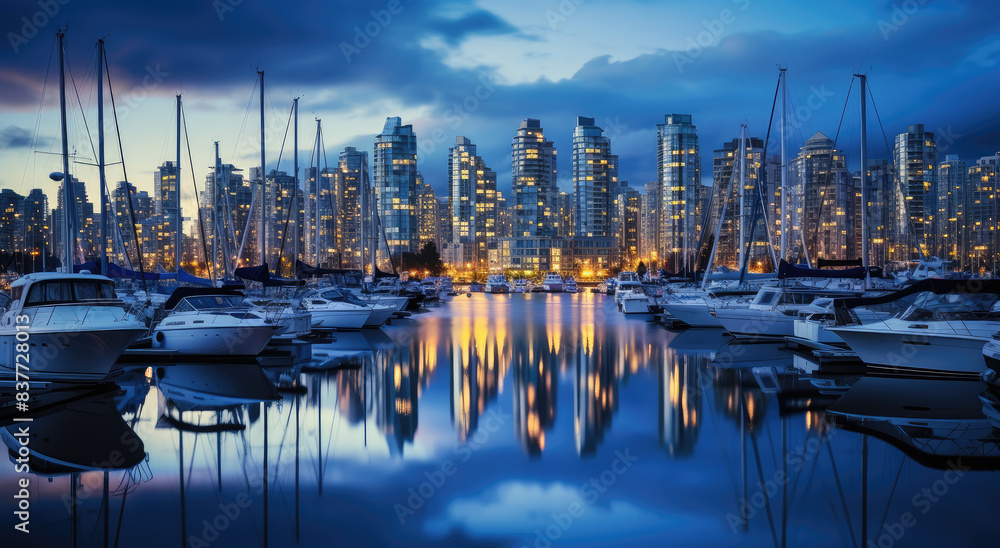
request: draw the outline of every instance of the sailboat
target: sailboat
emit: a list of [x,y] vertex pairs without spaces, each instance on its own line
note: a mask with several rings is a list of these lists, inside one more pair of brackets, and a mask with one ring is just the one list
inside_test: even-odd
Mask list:
[[[147,331],[146,326],[124,311],[124,303],[114,294],[114,282],[109,278],[85,271],[73,273],[73,259],[77,232],[72,221],[73,214],[64,216],[65,260],[62,273],[37,273],[26,275],[12,283],[10,297],[0,306],[0,378],[14,377],[24,381],[24,368],[31,369],[31,380],[54,380],[74,382],[95,382],[107,379],[124,349]],[[69,170],[64,49],[64,30],[57,31],[59,51],[63,173],[52,173],[50,179],[64,181],[63,204],[66,212],[76,207]],[[99,67],[103,57],[103,41],[100,41]],[[102,152],[103,159],[103,120],[100,120]],[[103,96],[99,91],[99,105]],[[103,89],[102,79],[98,89]]]

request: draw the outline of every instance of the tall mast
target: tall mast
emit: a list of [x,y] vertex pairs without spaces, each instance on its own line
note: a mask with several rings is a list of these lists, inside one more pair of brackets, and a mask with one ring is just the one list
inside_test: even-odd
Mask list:
[[781,178],[781,227],[780,256],[782,260],[787,260],[788,231],[791,225],[788,221],[787,214],[787,200],[788,202],[786,180],[787,174],[786,151],[786,142],[785,135],[786,125],[785,121],[787,92],[785,72],[787,68],[780,68],[781,90],[780,138],[781,170],[780,176]]
[[267,198],[265,148],[264,111],[264,71],[258,71],[260,78],[260,112],[261,160],[260,175],[261,179],[260,184],[261,196],[259,241],[260,245],[262,264],[267,264],[267,252],[266,248],[267,240]]
[[[213,272],[218,276],[218,242],[220,233],[219,210],[219,202],[221,161],[219,155],[219,142],[215,140],[214,145],[215,156],[214,173],[214,180],[212,196],[212,210],[213,214],[212,218],[213,228],[212,255]],[[226,276],[220,276],[224,279]]]
[[321,181],[319,164],[321,140],[321,119],[316,118],[317,125],[315,146],[316,156],[315,168],[313,174],[315,193],[314,205],[315,225],[314,249],[315,251],[315,266],[319,268],[320,242],[320,223],[321,219],[320,208]]
[[866,137],[866,74],[858,74],[856,75],[860,80],[860,92],[861,140],[861,163],[862,227],[861,231],[862,245],[862,263],[865,268],[869,267],[868,230],[868,225],[867,221],[868,213],[867,163],[866,146],[867,142]]
[[742,267],[745,261],[746,215],[745,207],[746,179],[746,124],[741,126],[739,153],[740,157],[740,176],[739,199],[739,213],[740,217],[739,230],[739,263]]
[[109,209],[108,205],[105,168],[105,151],[103,105],[103,79],[104,39],[98,39],[97,74],[98,135],[98,152],[99,156],[98,161],[100,184],[101,206],[101,226],[100,231],[101,261],[100,274],[107,276],[108,216]]
[[299,192],[298,167],[298,105],[299,99],[297,96],[293,101],[294,117],[293,140],[293,178],[294,184],[293,188],[292,209],[291,214],[295,216],[295,231],[292,273],[296,273],[296,266],[299,256],[299,249],[300,227],[301,221],[298,215]]
[[180,194],[181,190],[180,184],[181,174],[181,110],[182,104],[181,95],[179,93],[176,98],[177,117],[176,122],[177,131],[176,138],[176,160],[175,197],[176,203],[174,207],[175,243],[175,272],[180,270],[181,266],[182,248],[183,244],[182,235],[181,198]]
[[65,30],[61,28],[57,31],[59,52],[59,61],[60,71],[59,75],[60,91],[61,135],[63,166],[63,226],[64,260],[63,269],[65,273],[73,273],[74,267],[74,254],[76,235],[72,220],[76,205],[75,194],[69,169],[68,132],[67,127],[64,45]]

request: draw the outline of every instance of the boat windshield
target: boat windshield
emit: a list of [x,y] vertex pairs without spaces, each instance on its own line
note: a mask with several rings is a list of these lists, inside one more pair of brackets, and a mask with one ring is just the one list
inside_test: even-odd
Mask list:
[[922,295],[905,311],[900,315],[900,319],[907,321],[953,321],[1000,320],[1000,312],[993,311],[993,307],[1000,298],[997,294],[983,293],[979,294],[953,293],[937,295],[929,292]]
[[187,297],[183,301],[175,307],[175,311],[181,311],[204,310],[230,308],[235,308],[240,307],[242,301],[242,297],[231,295],[207,295]]
[[25,305],[34,305],[68,303],[87,301],[115,300],[114,283],[110,281],[94,280],[54,280],[38,282],[32,285],[29,290]]

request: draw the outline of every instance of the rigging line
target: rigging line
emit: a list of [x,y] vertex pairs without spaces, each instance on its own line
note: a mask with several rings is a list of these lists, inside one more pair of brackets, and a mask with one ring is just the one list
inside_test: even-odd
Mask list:
[[[200,202],[195,174],[188,130],[186,124],[186,113],[181,105],[180,113],[183,125],[184,135],[192,176],[192,187],[193,187],[202,246],[203,256],[208,264],[209,276],[214,281],[215,277],[213,266],[214,261],[208,261],[208,250],[206,240],[205,226],[202,209]],[[181,170],[180,165],[178,167],[178,174]],[[178,184],[178,193],[180,188]],[[180,269],[180,265],[178,265],[178,270]]]
[[247,105],[242,125],[236,139],[233,151],[231,154],[230,158],[239,158],[236,153],[239,151],[241,142],[255,95],[257,84],[259,78],[255,77],[255,80]]
[[[751,427],[750,432],[750,437],[755,457],[755,462],[758,474],[759,484],[759,488],[766,493],[766,488],[759,449],[754,431]],[[765,497],[765,508],[770,528],[770,530],[775,546],[779,546],[776,531],[775,532],[773,517],[769,498]],[[748,424],[750,424],[750,418],[744,402],[744,413]],[[741,399],[745,397],[741,395]]]
[[889,496],[884,513],[882,517],[880,527],[875,531],[881,531],[885,524],[889,512],[890,506],[900,478],[903,467],[906,462],[905,456],[900,462],[900,465]]
[[[817,224],[821,221],[824,210],[824,206],[827,200],[825,189],[829,187],[831,178],[834,170],[834,160],[837,144],[842,126],[847,107],[849,103],[851,91],[853,89],[854,77],[852,76],[851,82],[848,91],[838,126],[837,131],[833,140],[833,145],[829,154],[829,164],[827,167],[826,179],[823,185],[824,194],[820,196],[819,203],[819,209],[817,215]],[[812,243],[814,251],[817,248],[820,231],[818,225],[812,235]]]
[[137,252],[141,282],[142,287],[147,299],[148,304],[150,297],[147,288],[142,250],[139,242],[137,224],[134,208],[132,204],[133,199],[131,190],[131,186],[128,182],[127,174],[119,125],[117,115],[117,111],[110,71],[107,60],[107,56],[105,54],[104,61],[107,77],[108,88],[112,106],[112,112],[115,123],[116,134],[124,179],[131,218],[134,238]]
[[839,492],[842,509],[845,515],[847,527],[851,537],[852,543],[856,548],[858,545],[848,507],[839,475],[830,443],[826,443],[826,447],[831,462],[833,474],[838,491]]
[[277,172],[280,167],[280,165],[283,154],[284,147],[287,142],[288,131],[291,126],[292,114],[293,114],[294,106],[290,108],[288,119],[286,121],[286,127],[284,133],[282,143],[278,155],[276,163],[275,172]]
[[871,89],[870,80],[868,80],[867,90],[869,95],[871,98],[872,106],[874,111],[881,130],[886,147],[887,153],[891,158],[892,154],[892,148],[891,148],[879,115]]
[[[52,63],[52,54],[56,46],[56,35],[53,35],[49,58],[46,67],[46,72],[39,100],[39,105],[35,125],[32,136],[32,140],[30,146],[31,151],[38,145],[38,136],[44,104],[44,100]],[[18,193],[23,192],[24,183],[27,177],[28,167],[32,162],[30,160],[25,162],[25,167],[20,185],[18,189]],[[30,158],[34,158],[34,153]]]
[[97,158],[96,148],[94,145],[92,136],[87,121],[86,115],[83,109],[83,105],[79,93],[70,65],[67,62],[67,71],[69,74],[75,96],[81,113],[81,117],[83,121],[84,129],[91,147],[94,158]]

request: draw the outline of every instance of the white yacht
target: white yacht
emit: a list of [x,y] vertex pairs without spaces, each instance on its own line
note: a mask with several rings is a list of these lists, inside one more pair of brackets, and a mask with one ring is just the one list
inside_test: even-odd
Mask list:
[[173,349],[182,354],[196,355],[255,356],[260,353],[274,335],[281,329],[278,324],[242,304],[244,297],[241,293],[214,289],[182,287],[177,289],[165,305],[168,314],[154,329],[151,344],[153,348]]
[[[31,380],[44,380],[77,382],[100,381],[108,376],[123,351],[134,341],[148,331],[147,327],[125,311],[123,302],[115,296],[113,280],[94,274],[35,273],[20,277],[12,283],[10,297],[0,297],[0,378],[16,378],[17,364],[23,363]],[[19,351],[19,344],[28,344],[28,352]]]
[[527,280],[520,278],[515,281],[513,292],[516,293],[522,293],[531,292],[528,288]]
[[350,294],[334,288],[327,288],[310,292],[303,296],[301,303],[312,313],[313,327],[343,329],[359,329],[365,327],[380,327],[387,322],[397,310],[396,306],[392,304],[382,305],[375,302],[367,302],[359,299]]
[[549,272],[542,281],[542,287],[545,292],[555,293],[559,293],[563,292],[563,279],[557,272]]
[[830,301],[820,301],[818,304],[812,304],[819,299],[856,297],[862,294],[864,288],[860,287],[853,291],[847,288],[836,287],[830,289],[809,285],[783,285],[762,288],[748,307],[730,308],[721,304],[713,308],[713,314],[728,332],[737,337],[779,337],[794,336],[795,320],[806,314],[828,311],[822,306],[823,302],[829,305]]
[[503,294],[508,293],[510,289],[507,280],[503,274],[492,274],[487,277],[487,281],[484,290],[486,293],[499,294]]
[[826,328],[838,336],[867,364],[901,370],[942,373],[981,373],[987,368],[983,353],[984,347],[1000,329],[1000,312],[993,310],[1000,297],[1000,280],[924,280],[887,296],[836,302],[838,319],[857,321],[856,316],[851,309],[896,301],[914,295],[915,299],[905,311],[889,319],[858,325],[846,325],[846,320],[838,323],[845,324]]
[[571,276],[565,279],[563,287],[563,291],[567,293],[578,293],[578,288],[577,283],[574,278]]
[[650,313],[649,305],[651,301],[636,273],[631,271],[622,271],[618,276],[616,285],[615,296],[616,305],[624,314],[646,314]]
[[296,304],[292,300],[279,298],[275,299],[268,299],[264,298],[254,299],[248,299],[243,302],[250,305],[251,311],[273,321],[279,328],[274,337],[276,339],[290,340],[311,334],[312,322],[311,313],[300,303]]

